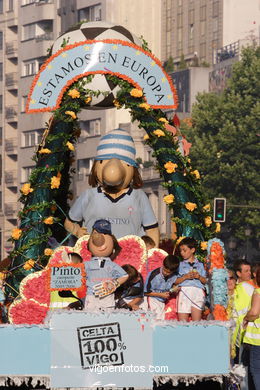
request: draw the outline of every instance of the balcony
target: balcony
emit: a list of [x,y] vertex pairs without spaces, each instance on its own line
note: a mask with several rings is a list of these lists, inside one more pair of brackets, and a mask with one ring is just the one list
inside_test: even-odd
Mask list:
[[160,179],[160,175],[158,171],[156,171],[154,167],[148,167],[150,168],[146,168],[140,169],[140,173],[143,180],[147,181],[151,180],[155,180]]
[[5,83],[6,86],[8,90],[14,90],[18,89],[18,74],[17,72],[14,72],[6,74]]
[[8,155],[17,155],[17,139],[15,138],[11,139],[6,139],[5,142],[5,150]]
[[6,50],[5,48],[6,55],[8,59],[13,59],[18,57],[18,42],[16,41],[6,42]]
[[4,213],[7,218],[11,218],[12,219],[17,217],[17,209],[18,211],[17,204],[14,202],[8,202],[10,203],[5,203],[4,208]]
[[8,123],[9,122],[17,122],[18,118],[18,106],[16,105],[12,106],[7,106],[5,110],[5,117]]
[[54,39],[54,33],[52,32],[46,32],[46,33],[36,36],[35,39],[36,42],[47,41],[53,41]]
[[240,49],[239,45],[239,41],[238,41],[231,44],[225,46],[221,48],[216,50],[214,54],[214,64],[220,63],[229,59],[231,59],[237,57],[239,54]]
[[7,186],[8,187],[16,187],[17,185],[17,172],[13,170],[14,171],[5,171],[5,183]]

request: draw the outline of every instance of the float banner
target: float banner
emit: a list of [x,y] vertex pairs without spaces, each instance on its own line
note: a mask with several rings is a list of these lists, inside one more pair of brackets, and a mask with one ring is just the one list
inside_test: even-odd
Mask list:
[[52,350],[51,359],[51,387],[102,387],[106,386],[113,387],[135,387],[152,388],[152,379],[154,374],[147,369],[152,365],[152,328],[147,317],[125,313],[100,313],[96,314],[84,312],[75,312],[73,313],[53,313],[51,320],[51,346]]
[[83,264],[76,264],[64,265],[60,265],[50,266],[50,290],[52,291],[59,290],[57,291],[64,290],[76,290],[82,287],[84,283],[85,279],[85,270]]
[[177,109],[177,94],[170,77],[164,70],[159,60],[149,52],[144,50],[140,47],[128,42],[117,40],[109,40],[95,41],[94,40],[81,42],[67,46],[50,57],[43,65],[34,80],[28,98],[26,109],[27,113],[50,111],[57,109],[60,105],[64,93],[72,83],[82,77],[92,74],[110,74],[126,80],[137,88],[143,89],[147,103],[153,108],[173,109]]

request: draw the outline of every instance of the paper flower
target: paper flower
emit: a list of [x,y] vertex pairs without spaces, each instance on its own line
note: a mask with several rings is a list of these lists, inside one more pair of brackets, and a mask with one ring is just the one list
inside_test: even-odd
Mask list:
[[221,231],[221,224],[220,223],[216,223],[216,227],[215,232],[218,233]]
[[173,163],[169,161],[170,162],[168,162],[164,164],[164,168],[165,168],[167,173],[174,173],[176,169],[178,166],[178,164],[174,163]]
[[165,136],[165,134],[162,130],[158,129],[154,131],[153,130],[153,134],[157,136],[158,137]]
[[121,105],[118,100],[115,99],[114,101],[113,99],[113,103],[116,108],[121,108]]
[[206,250],[207,248],[207,246],[208,242],[206,241],[202,241],[200,244],[200,246],[202,250]]
[[14,240],[18,240],[20,237],[22,233],[22,230],[17,228],[14,228],[12,231],[12,237]]
[[168,194],[170,195],[167,195],[163,197],[163,201],[167,204],[170,204],[174,202],[174,198],[175,199],[173,194]]
[[51,150],[47,148],[44,148],[40,149],[38,153],[41,154],[50,154],[51,152]]
[[89,96],[85,99],[85,103],[88,104],[92,101],[92,98]]
[[200,179],[200,174],[198,170],[195,170],[190,173],[196,177],[196,179]]
[[134,88],[130,91],[130,95],[134,97],[138,98],[143,96],[143,94],[142,90],[135,88]]
[[50,217],[45,218],[43,221],[46,225],[52,225],[54,221],[54,219],[51,215]]
[[68,96],[72,97],[73,99],[81,97],[80,96],[80,92],[76,89],[72,89],[68,92]]
[[53,254],[53,250],[50,248],[46,248],[44,251],[44,255],[47,256],[51,256]]
[[4,272],[0,272],[0,280],[4,280],[6,276],[6,273]]
[[150,105],[146,103],[142,103],[138,105],[140,106],[138,107],[143,108],[148,111],[150,109]]
[[209,216],[207,216],[204,220],[205,226],[208,227],[212,224],[212,218]]
[[145,139],[145,141],[149,139],[150,138],[148,134],[145,134],[143,138],[144,141]]
[[77,117],[74,111],[65,111],[65,114],[69,115],[69,117],[70,115],[72,119],[76,119]]
[[27,195],[32,192],[33,192],[33,190],[30,186],[30,183],[25,183],[22,187],[20,191],[21,191],[23,195]]
[[51,189],[59,188],[61,179],[61,174],[60,172],[56,175],[58,176],[53,176],[51,179]]
[[72,143],[68,141],[66,144],[66,146],[67,146],[69,150],[74,151],[75,149]]
[[31,260],[26,261],[24,265],[23,266],[23,267],[25,270],[29,270],[34,267],[35,261],[33,259],[29,259]]
[[192,212],[193,210],[197,208],[197,205],[194,203],[190,202],[186,202],[185,205],[186,209]]
[[210,210],[210,204],[208,204],[204,206],[203,209],[204,211],[209,212]]
[[167,119],[162,117],[158,119],[158,121],[168,124],[169,123]]

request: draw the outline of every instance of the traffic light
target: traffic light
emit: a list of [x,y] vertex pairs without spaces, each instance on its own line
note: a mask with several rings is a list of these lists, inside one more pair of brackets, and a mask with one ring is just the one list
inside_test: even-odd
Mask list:
[[226,216],[226,198],[214,198],[214,210],[213,221],[216,222],[225,222]]

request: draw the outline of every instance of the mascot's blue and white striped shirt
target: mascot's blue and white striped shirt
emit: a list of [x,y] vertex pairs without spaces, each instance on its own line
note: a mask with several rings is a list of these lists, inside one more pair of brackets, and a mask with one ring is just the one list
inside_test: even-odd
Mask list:
[[134,189],[130,188],[127,192],[115,199],[114,199],[102,191],[101,187],[85,190],[74,203],[69,212],[69,218],[75,222],[83,222],[83,226],[87,228],[88,232],[91,232],[95,221],[99,219],[105,219],[110,221],[113,235],[118,238],[131,234],[141,236],[145,234],[145,230],[157,227],[158,224],[150,203],[146,194],[140,189]]

